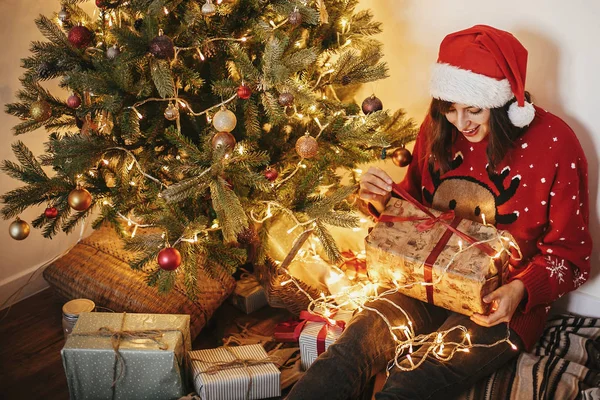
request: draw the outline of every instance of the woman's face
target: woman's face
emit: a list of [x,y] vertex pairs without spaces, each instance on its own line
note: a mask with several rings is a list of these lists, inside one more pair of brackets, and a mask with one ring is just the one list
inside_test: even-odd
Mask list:
[[448,121],[458,129],[469,142],[477,143],[482,141],[490,132],[489,122],[490,120],[490,110],[456,103],[453,104],[445,115]]

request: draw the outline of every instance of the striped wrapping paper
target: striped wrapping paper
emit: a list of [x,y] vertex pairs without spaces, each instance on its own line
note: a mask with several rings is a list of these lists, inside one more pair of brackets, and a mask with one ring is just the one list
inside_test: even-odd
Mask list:
[[[307,370],[317,358],[319,354],[317,350],[317,337],[322,328],[325,326],[326,323],[307,321],[299,337],[299,343],[301,359],[301,365],[303,370]],[[336,326],[328,326],[325,341],[325,350],[340,337],[343,331],[342,327]],[[353,311],[340,310],[334,317],[335,320],[342,320],[348,323],[353,315]]]
[[[195,390],[203,400],[247,400],[246,396],[250,380],[252,381],[249,400],[277,397],[281,395],[280,382],[280,370],[272,363],[237,368],[225,369],[212,374],[203,373],[215,363],[231,361],[235,359],[231,351],[240,359],[251,360],[261,360],[268,356],[261,344],[252,345],[229,347],[229,351],[222,347],[214,349],[190,351],[188,354],[191,361],[193,378]],[[201,359],[206,362],[198,361],[193,359]]]
[[265,291],[263,288],[254,276],[248,276],[238,281],[234,290],[230,298],[231,303],[237,308],[248,314],[249,314],[267,305],[268,303]]

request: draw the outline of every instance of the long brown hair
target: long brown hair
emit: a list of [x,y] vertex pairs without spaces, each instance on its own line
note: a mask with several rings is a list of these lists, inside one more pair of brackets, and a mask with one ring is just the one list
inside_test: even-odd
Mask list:
[[[447,119],[445,115],[449,110],[453,103],[446,101],[437,99],[433,99],[430,106],[429,113],[431,120],[430,135],[428,139],[428,145],[429,153],[432,157],[428,158],[430,163],[436,163],[442,174],[450,170],[450,162],[452,158],[451,149],[453,142],[456,140],[458,133],[455,128]],[[486,151],[489,164],[488,169],[492,172],[498,164],[502,161],[518,137],[522,135],[527,128],[520,128],[513,126],[508,117],[508,107],[516,100],[514,99],[501,107],[490,109],[490,130],[489,139]],[[526,101],[530,101],[530,94],[525,92]]]

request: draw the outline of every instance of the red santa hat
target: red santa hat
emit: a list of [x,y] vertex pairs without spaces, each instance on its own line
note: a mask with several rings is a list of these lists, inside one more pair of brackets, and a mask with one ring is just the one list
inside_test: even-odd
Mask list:
[[535,110],[532,104],[526,101],[524,93],[527,59],[527,51],[511,33],[484,25],[476,25],[474,27],[447,35],[441,43],[437,62],[433,67],[430,91],[434,98],[456,103],[483,108],[493,108],[502,107],[514,97],[516,101],[509,107],[508,116],[514,126],[523,127],[529,125],[535,116]]

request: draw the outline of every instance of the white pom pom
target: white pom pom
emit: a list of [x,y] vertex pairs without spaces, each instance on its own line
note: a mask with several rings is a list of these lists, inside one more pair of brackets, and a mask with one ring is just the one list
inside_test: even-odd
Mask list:
[[508,116],[511,122],[514,126],[522,128],[529,125],[533,120],[535,116],[535,110],[534,105],[526,101],[525,102],[523,107],[519,107],[517,102],[513,102],[509,107],[508,112]]

